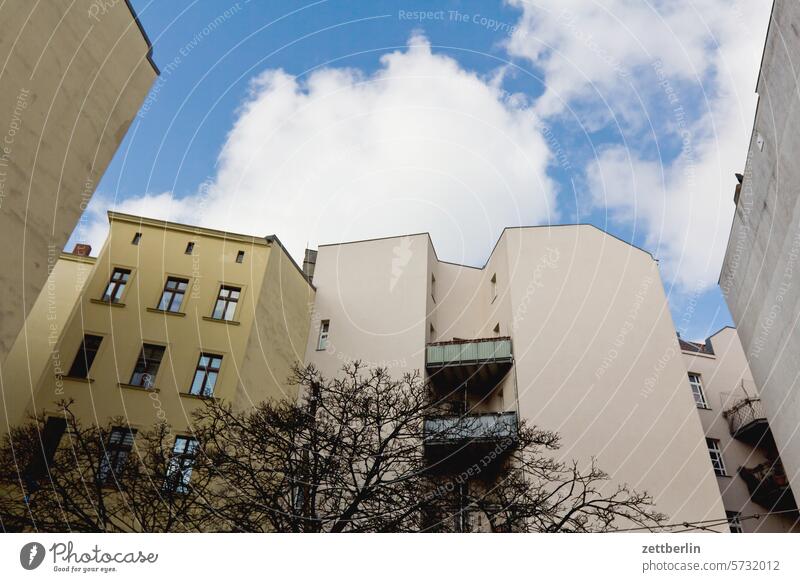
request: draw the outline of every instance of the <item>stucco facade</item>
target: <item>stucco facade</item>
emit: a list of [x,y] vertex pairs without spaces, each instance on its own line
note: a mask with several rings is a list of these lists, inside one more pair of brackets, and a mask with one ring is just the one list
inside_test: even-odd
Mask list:
[[701,344],[681,341],[683,356],[693,387],[698,412],[706,437],[718,443],[722,461],[715,472],[726,512],[734,523],[732,527],[744,533],[757,532],[773,533],[795,531],[797,514],[785,513],[768,514],[773,508],[757,495],[753,496],[747,482],[740,472],[775,461],[776,456],[774,443],[744,351],[734,328],[725,327]]
[[777,0],[774,4],[757,87],[759,99],[743,180],[735,196],[736,210],[720,281],[721,287],[734,320],[789,478],[795,489],[800,489],[800,287],[800,197],[798,191],[800,168],[796,161],[800,146],[800,102],[796,71],[800,58],[800,39],[796,31],[800,15],[800,4],[787,0]]
[[[15,374],[4,383],[3,398],[7,408],[2,418],[13,426],[32,412],[48,415],[60,400],[75,400],[72,409],[84,423],[106,424],[111,417],[124,417],[132,428],[148,429],[157,421],[167,421],[177,432],[191,430],[191,415],[205,397],[220,398],[241,408],[269,398],[296,398],[296,388],[287,384],[292,365],[303,360],[314,290],[275,237],[253,237],[109,212],[110,233],[96,260],[87,259],[90,269],[77,292],[70,286],[76,278],[73,257],[62,257],[51,278],[58,302],[54,324],[46,293],[30,315],[28,337],[19,337],[9,369]],[[218,358],[213,381],[198,393],[196,373],[206,355]],[[87,334],[97,339],[89,362],[79,375],[73,372],[76,361],[80,361]],[[160,354],[160,365],[143,371],[138,368],[145,344]],[[109,287],[125,272],[124,289]],[[43,328],[55,324],[58,330],[43,336]],[[49,346],[43,338],[55,334],[57,339]],[[177,296],[166,293],[181,283]]]
[[149,42],[127,2],[98,2],[90,0],[37,3],[14,0],[0,5],[0,53],[5,57],[0,72],[0,238],[5,250],[0,256],[0,283],[5,291],[0,302],[0,365],[4,360],[48,277],[49,256],[61,252],[158,73],[151,60]]
[[[393,374],[428,369],[428,378],[436,382],[430,367],[433,350],[461,347],[512,346],[513,356],[496,365],[497,373],[491,384],[476,371],[466,378],[463,414],[510,413],[546,429],[558,431],[562,438],[561,458],[587,463],[593,456],[611,476],[610,487],[622,483],[649,492],[670,522],[726,519],[709,459],[656,264],[651,256],[591,226],[506,228],[482,269],[439,261],[428,235],[424,234],[322,246],[318,249],[313,279],[317,292],[306,358],[328,376],[335,375],[346,361],[357,360],[387,366]],[[327,332],[320,350],[320,329]]]

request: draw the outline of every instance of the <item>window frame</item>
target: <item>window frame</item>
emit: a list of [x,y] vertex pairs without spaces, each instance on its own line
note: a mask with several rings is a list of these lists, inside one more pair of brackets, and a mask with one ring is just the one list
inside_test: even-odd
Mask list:
[[715,439],[710,437],[706,437],[706,443],[709,455],[712,463],[712,467],[716,476],[724,477],[728,475],[724,460],[721,444],[719,439]]
[[142,233],[140,232],[136,232],[133,237],[131,243],[131,244],[135,246],[139,246],[140,243],[142,238]]
[[[170,313],[183,313],[182,309],[190,284],[190,278],[173,275],[168,275],[163,286],[156,309]],[[182,292],[179,288],[173,289],[167,289],[171,281],[185,284],[185,288]],[[180,301],[176,310],[170,309],[179,293],[180,297]],[[166,307],[162,307],[165,296],[170,293],[171,297]]]
[[[698,409],[709,409],[708,403],[705,394],[703,387],[702,376],[701,374],[694,372],[688,372],[688,378],[694,401]],[[696,378],[696,382],[692,380],[692,376]]]
[[[111,484],[112,480],[116,481],[122,474],[135,444],[137,429],[130,427],[122,427],[116,426],[111,429],[105,443],[103,453],[98,470],[98,482],[105,485]],[[122,435],[115,441],[114,439],[115,435]]]
[[[162,344],[143,342],[132,371],[128,385],[149,389],[154,389],[154,386],[160,366],[166,353],[166,346]],[[150,361],[155,363],[155,370],[151,373],[147,370],[148,360],[145,351],[148,348],[155,348],[160,351],[160,357],[157,359],[151,357]],[[144,360],[145,370],[138,371],[139,365]],[[141,375],[142,383],[135,383],[136,375]],[[149,385],[146,378],[151,377]]]
[[236,257],[235,262],[239,264],[243,264],[245,256],[245,251],[243,250],[238,250],[237,253]]
[[[199,445],[199,441],[195,437],[184,435],[176,435],[175,440],[173,444],[172,453],[167,466],[164,485],[164,489],[176,494],[185,494],[189,492],[189,486],[196,457],[196,450]],[[178,450],[178,446],[181,441],[185,443],[182,450]],[[177,478],[174,476],[181,475]]]
[[[106,303],[121,304],[133,276],[133,268],[114,266],[107,283],[101,296],[101,301]],[[120,279],[127,274],[127,277],[120,281],[114,278],[117,273],[122,273]],[[109,290],[113,290],[113,293],[109,293]]]
[[[202,398],[213,398],[216,386],[219,382],[221,373],[221,366],[224,356],[221,354],[209,352],[200,352],[191,380],[188,394],[194,396]],[[195,392],[195,386],[199,374],[203,375],[199,391]],[[210,392],[206,393],[208,388],[209,378],[211,374],[215,374]],[[209,358],[208,364],[202,365],[203,358]],[[215,369],[212,365],[216,359],[219,362]]]
[[184,254],[187,255],[193,255],[196,244],[196,241],[189,241],[186,246],[185,249]]
[[[73,378],[89,378],[89,374],[94,361],[95,361],[102,345],[104,336],[93,333],[84,333],[78,348],[78,350],[74,357],[67,376]],[[99,342],[93,352],[91,359],[87,358],[86,341],[86,337],[99,338]],[[80,360],[85,364],[85,374],[78,374],[79,370],[76,370],[76,366]]]
[[730,533],[744,533],[742,526],[741,516],[741,512],[735,511],[730,511],[726,510],[726,517],[729,525]]
[[[217,321],[237,321],[235,318],[239,303],[242,298],[243,292],[243,287],[231,284],[221,283],[218,289],[217,295],[215,299],[210,318]],[[216,317],[217,309],[221,301],[224,305],[220,317]],[[233,312],[229,318],[225,317],[230,305],[233,305]],[[230,295],[231,292],[235,292],[238,294],[236,298],[231,298]],[[222,296],[223,291],[228,291],[229,296],[224,298]]]
[[316,351],[323,351],[327,350],[329,344],[330,334],[330,319],[324,319],[320,321],[317,345]]

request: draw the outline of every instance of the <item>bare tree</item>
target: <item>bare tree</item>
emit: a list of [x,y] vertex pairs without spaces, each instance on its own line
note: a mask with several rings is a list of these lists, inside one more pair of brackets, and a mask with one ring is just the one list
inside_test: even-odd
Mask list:
[[104,428],[81,426],[66,403],[62,403],[67,430],[56,450],[42,440],[43,419],[13,430],[0,450],[0,517],[5,530],[74,531],[414,532],[419,531],[608,531],[625,526],[655,527],[662,519],[646,494],[609,484],[609,478],[590,461],[586,467],[556,460],[558,435],[516,422],[516,415],[498,415],[498,422],[473,425],[473,415],[443,416],[442,404],[417,373],[394,379],[385,368],[369,368],[356,363],[345,366],[338,378],[326,379],[312,366],[295,368],[292,382],[301,389],[298,401],[270,400],[245,411],[212,399],[194,415],[192,430],[198,444],[185,458],[173,455],[174,438],[165,424],[135,435],[134,444],[120,462],[110,427],[125,425],[120,419]]

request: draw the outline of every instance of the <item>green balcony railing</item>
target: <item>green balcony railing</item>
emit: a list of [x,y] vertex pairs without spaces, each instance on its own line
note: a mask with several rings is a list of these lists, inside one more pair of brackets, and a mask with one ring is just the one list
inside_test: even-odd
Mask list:
[[426,419],[424,425],[425,441],[427,445],[459,445],[471,443],[479,443],[494,442],[507,439],[516,440],[518,433],[518,420],[516,411],[499,413],[470,414],[459,416],[438,417]]
[[427,345],[426,356],[426,367],[435,367],[456,366],[476,364],[503,363],[511,363],[513,359],[511,341],[511,337],[492,338],[465,340],[459,340],[431,343]]

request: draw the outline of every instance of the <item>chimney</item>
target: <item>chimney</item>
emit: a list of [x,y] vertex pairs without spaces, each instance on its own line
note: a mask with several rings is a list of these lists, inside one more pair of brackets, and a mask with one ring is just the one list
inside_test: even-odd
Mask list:
[[73,249],[72,254],[76,256],[89,257],[91,252],[91,246],[88,244],[76,243]]
[[303,272],[308,280],[311,281],[313,278],[317,256],[317,250],[306,249],[302,268]]

